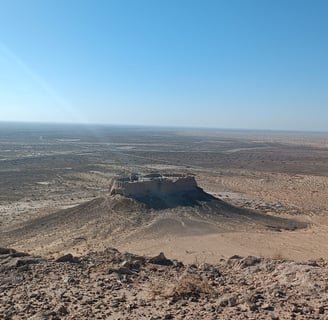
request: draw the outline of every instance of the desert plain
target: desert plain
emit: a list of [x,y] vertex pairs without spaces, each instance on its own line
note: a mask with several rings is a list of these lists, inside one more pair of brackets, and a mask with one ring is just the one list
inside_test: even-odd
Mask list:
[[[0,239],[3,246],[10,246],[36,254],[51,256],[70,251],[79,253],[111,246],[141,254],[153,254],[163,250],[172,257],[189,262],[195,261],[214,262],[221,258],[236,254],[268,257],[279,256],[296,260],[328,258],[328,134],[311,133],[178,129],[131,127],[120,127],[64,125],[2,124],[0,135]],[[199,186],[206,192],[229,204],[241,209],[249,209],[261,214],[300,221],[307,225],[295,230],[289,230],[259,226],[255,223],[240,223],[234,220],[217,229],[204,226],[195,222],[185,228],[179,219],[196,208],[179,207],[160,213],[169,217],[174,212],[173,220],[160,223],[159,211],[151,210],[146,213],[134,203],[119,203],[117,213],[108,197],[113,179],[134,172],[157,172],[193,174]],[[61,212],[56,219],[48,223],[46,218],[64,209],[73,208],[81,204],[79,216],[65,228],[67,216]],[[96,202],[88,212],[87,204],[91,199]],[[149,222],[145,215],[155,216]]]
[[[243,262],[242,257],[252,256],[261,260],[251,260],[250,267],[259,263],[262,267],[257,276],[280,261],[291,264],[294,269],[305,261],[321,261],[309,265],[327,268],[328,248],[328,133],[293,132],[135,127],[129,126],[98,126],[2,123],[0,127],[0,248],[10,248],[52,261],[69,253],[82,259],[83,263],[90,264],[92,254],[110,255],[117,262],[126,263],[120,252],[131,252],[138,257],[153,257],[164,251],[166,257],[193,266],[202,266],[201,273],[213,271],[210,266],[226,261],[222,269],[237,268],[238,275]],[[109,195],[114,179],[134,173],[154,173],[194,175],[199,187],[215,200],[189,203],[176,201],[172,206],[156,208],[129,198]],[[218,310],[205,307],[205,313],[194,313],[184,305],[178,308],[189,310],[180,315],[156,302],[159,314],[156,318],[156,308],[134,318],[162,319],[185,318],[195,319],[216,318]],[[264,303],[259,306],[234,311],[232,319],[279,319],[279,313],[272,313],[276,307]],[[302,314],[292,309],[280,315],[280,319],[289,319],[292,314],[295,319],[325,319],[325,307],[319,304],[317,310]],[[133,313],[118,303],[118,310],[100,314],[99,319],[133,319]],[[75,319],[66,303],[64,309],[43,316],[50,319]],[[25,309],[15,318],[15,311],[6,310],[1,313],[6,319],[22,319]],[[229,301],[218,306],[235,308],[238,303]],[[325,293],[322,302],[327,300],[327,286],[321,290]],[[4,251],[7,260],[14,251]],[[229,319],[229,313],[222,314],[221,319]],[[88,319],[85,309],[83,315],[80,319]],[[163,272],[156,278],[164,281]],[[31,312],[26,319],[39,314]],[[264,275],[262,286],[269,279]],[[205,288],[203,293],[213,291]]]

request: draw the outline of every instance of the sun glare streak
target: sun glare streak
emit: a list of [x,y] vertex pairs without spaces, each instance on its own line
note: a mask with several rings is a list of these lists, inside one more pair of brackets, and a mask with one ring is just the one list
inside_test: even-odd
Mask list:
[[61,96],[50,84],[35,71],[31,68],[18,56],[6,45],[0,40],[0,53],[6,57],[22,70],[28,77],[46,93],[49,97],[55,101],[58,107],[62,109],[68,117],[66,118],[71,118],[73,122],[87,123],[87,120],[73,107],[71,103]]

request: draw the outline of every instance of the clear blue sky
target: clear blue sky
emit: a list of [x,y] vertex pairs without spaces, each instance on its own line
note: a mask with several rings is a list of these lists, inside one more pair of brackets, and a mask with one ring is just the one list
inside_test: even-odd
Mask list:
[[99,123],[268,129],[307,130],[328,130],[328,1],[324,0],[154,0],[89,0],[0,0],[0,120],[8,121],[84,122]]

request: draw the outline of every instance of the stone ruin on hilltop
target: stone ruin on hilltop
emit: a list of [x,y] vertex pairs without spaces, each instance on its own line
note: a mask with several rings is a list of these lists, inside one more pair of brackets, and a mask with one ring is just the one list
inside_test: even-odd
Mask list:
[[111,195],[119,194],[128,197],[143,197],[151,195],[162,195],[177,193],[182,192],[186,192],[195,191],[199,189],[196,182],[195,178],[191,175],[173,174],[166,174],[152,173],[150,174],[141,175],[137,174],[132,174],[128,177],[118,178],[120,179],[115,180],[111,189]]

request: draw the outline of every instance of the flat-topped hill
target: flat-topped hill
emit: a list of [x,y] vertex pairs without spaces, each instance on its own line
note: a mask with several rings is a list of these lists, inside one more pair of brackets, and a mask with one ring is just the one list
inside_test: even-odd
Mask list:
[[143,175],[133,174],[128,177],[118,178],[113,184],[111,191],[111,195],[118,194],[123,195],[123,196],[135,198],[150,195],[161,195],[170,194],[178,192],[183,192],[194,191],[198,189],[197,184],[195,179],[193,175],[170,174],[163,175],[158,173],[154,173]]
[[169,236],[176,237],[200,236],[230,232],[246,232],[250,230],[278,232],[285,230],[291,231],[307,227],[307,224],[296,220],[273,216],[234,206],[219,199],[205,192],[200,187],[192,190],[161,195],[162,196],[147,195],[136,198],[126,197],[118,194],[106,197],[98,198],[80,205],[55,212],[29,221],[4,232],[0,236],[0,244],[7,246],[14,246],[21,250],[31,250],[38,254],[48,254],[54,252],[63,252],[70,248],[78,251],[93,248],[102,248],[106,245],[124,246],[128,243],[133,243],[147,241],[151,239],[165,239]]
[[166,174],[153,173],[144,175],[138,174],[133,174],[128,177],[123,177],[115,180],[110,191],[112,196],[119,195],[124,197],[131,198],[145,204],[148,208],[161,209],[173,208],[181,206],[192,206],[199,205],[201,201],[208,201],[216,199],[213,196],[205,192],[202,188],[198,187],[197,183],[193,175],[173,174]]

